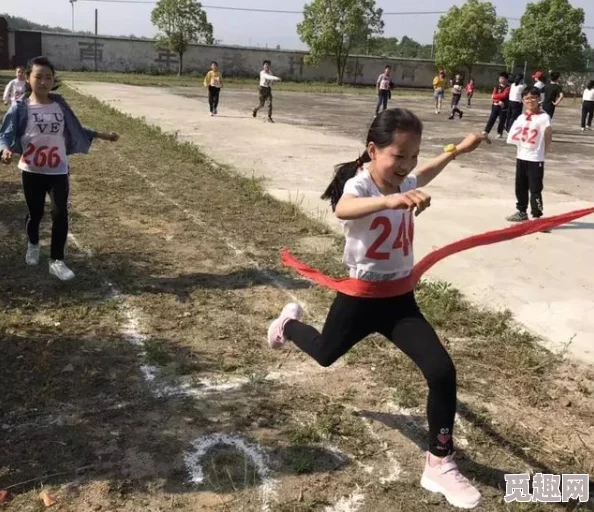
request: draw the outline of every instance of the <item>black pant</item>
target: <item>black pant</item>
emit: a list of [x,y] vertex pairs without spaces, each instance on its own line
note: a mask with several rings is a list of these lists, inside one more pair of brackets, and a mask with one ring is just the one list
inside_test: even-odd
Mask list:
[[551,119],[555,116],[554,115],[556,107],[551,103],[543,103],[542,107],[545,112],[549,115]]
[[284,335],[323,366],[328,367],[369,334],[377,332],[385,336],[415,362],[427,381],[429,388],[427,411],[430,434],[430,452],[437,456],[443,457],[453,450],[452,434],[456,405],[456,372],[453,362],[432,327],[424,317],[418,307],[413,292],[402,296],[384,299],[369,299],[353,297],[338,293],[332,305],[321,335],[315,328],[295,320],[288,321],[284,328]]
[[454,94],[452,95],[451,106],[451,110],[452,108],[451,114],[452,118],[456,113],[461,117],[462,116],[462,112],[458,107],[459,103],[461,99],[461,94]]
[[469,107],[471,106],[472,96],[473,98],[473,93],[467,93],[467,106]]
[[523,104],[521,102],[511,101],[510,100],[509,105],[507,118],[506,125],[506,131],[509,133],[513,124],[516,120],[522,113],[523,108]]
[[516,164],[516,193],[517,203],[516,207],[519,212],[526,213],[528,208],[529,199],[530,199],[531,213],[534,218],[542,217],[543,213],[543,201],[542,196],[544,173],[544,162],[534,162],[517,159]]
[[220,92],[220,88],[218,87],[210,86],[208,87],[209,95],[209,100],[210,112],[213,113],[217,110],[219,102]]
[[45,198],[47,193],[51,196],[52,207],[51,215],[52,219],[51,246],[50,258],[63,261],[68,232],[68,214],[69,174],[51,175],[22,171],[22,180],[24,193],[29,212],[26,226],[29,242],[33,244],[39,244],[39,227],[44,214]]
[[254,109],[254,112],[256,112],[265,106],[265,103],[268,103],[268,117],[272,117],[273,107],[272,100],[273,102],[272,92],[271,87],[260,87],[259,92],[259,106]]
[[487,134],[491,131],[498,117],[499,117],[499,122],[497,132],[500,135],[502,135],[504,130],[507,116],[507,106],[502,107],[494,104],[491,111],[489,118],[484,130]]
[[376,110],[376,115],[377,115],[379,111],[381,106],[383,106],[383,110],[386,110],[389,97],[390,97],[390,90],[380,90],[378,93],[378,98]]
[[594,101],[583,101],[582,108],[582,112],[581,127],[583,128],[592,126],[592,122],[594,115]]

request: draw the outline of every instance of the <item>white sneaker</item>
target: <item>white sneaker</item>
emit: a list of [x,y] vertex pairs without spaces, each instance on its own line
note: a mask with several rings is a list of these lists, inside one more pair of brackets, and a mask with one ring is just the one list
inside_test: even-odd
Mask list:
[[287,321],[292,319],[300,321],[303,316],[303,309],[298,303],[288,303],[283,309],[279,317],[270,324],[268,331],[268,342],[270,347],[274,349],[280,349],[286,341],[284,334],[284,327]]
[[430,456],[427,452],[425,467],[421,480],[421,486],[430,492],[442,494],[451,505],[458,508],[471,509],[477,506],[481,499],[481,495],[477,488],[473,486],[467,478],[461,475],[455,462],[453,454],[446,457],[438,464],[433,467],[430,463]]
[[63,260],[52,260],[49,264],[49,271],[51,275],[53,275],[62,281],[68,281],[74,279],[75,275],[66,265]]
[[581,128],[581,130],[583,133],[586,129],[585,128]]
[[39,244],[36,245],[29,242],[28,243],[27,251],[25,259],[27,265],[34,266],[39,264],[40,254],[40,248]]

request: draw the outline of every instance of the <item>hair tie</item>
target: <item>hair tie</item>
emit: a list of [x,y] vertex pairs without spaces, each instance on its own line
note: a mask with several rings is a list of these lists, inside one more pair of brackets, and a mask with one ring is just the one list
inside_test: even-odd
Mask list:
[[357,166],[357,168],[362,168],[364,164],[361,158],[357,158],[357,160],[355,162]]

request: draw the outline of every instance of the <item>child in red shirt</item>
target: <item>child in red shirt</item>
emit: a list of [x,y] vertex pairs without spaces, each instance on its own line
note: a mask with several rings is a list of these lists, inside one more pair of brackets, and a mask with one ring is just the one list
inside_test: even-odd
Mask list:
[[498,117],[499,118],[498,129],[497,127],[498,138],[503,138],[503,133],[506,123],[507,114],[509,103],[510,84],[508,83],[509,75],[506,71],[499,74],[498,85],[493,89],[492,98],[492,108],[490,116],[483,132],[484,135],[488,135],[493,127]]
[[471,78],[465,88],[465,90],[467,98],[467,106],[471,108],[471,100],[473,96],[475,89],[475,83],[473,78]]

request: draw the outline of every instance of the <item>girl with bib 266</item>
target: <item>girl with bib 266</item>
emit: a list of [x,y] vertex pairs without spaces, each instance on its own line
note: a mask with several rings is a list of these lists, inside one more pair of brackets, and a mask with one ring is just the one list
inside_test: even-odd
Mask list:
[[5,163],[10,163],[13,153],[21,154],[17,167],[22,171],[23,189],[29,212],[27,223],[28,246],[25,260],[28,265],[38,265],[40,256],[39,229],[44,212],[46,193],[50,196],[52,203],[52,228],[49,273],[66,282],[74,277],[74,273],[65,265],[64,256],[68,232],[69,165],[68,154],[88,153],[93,139],[98,138],[115,142],[120,137],[115,133],[98,132],[83,128],[67,103],[61,96],[51,92],[55,86],[55,69],[48,59],[39,56],[30,62],[26,71],[29,92],[11,106],[4,119],[0,131],[0,158]]
[[[338,166],[335,176],[322,198],[329,199],[337,216],[342,222],[346,240],[343,260],[349,269],[351,278],[369,281],[386,281],[404,278],[412,272],[414,262],[412,245],[414,230],[414,216],[430,206],[430,196],[418,189],[430,183],[457,155],[473,151],[487,137],[469,134],[458,146],[449,145],[443,154],[424,165],[414,173],[421,145],[422,123],[413,113],[403,109],[389,109],[378,115],[369,129],[366,152],[356,161]],[[288,339],[323,366],[330,366],[360,341],[372,333],[382,334],[414,361],[424,375],[429,388],[427,412],[430,433],[429,446],[421,484],[428,490],[444,494],[449,502],[456,506],[471,508],[478,504],[481,494],[459,471],[453,457],[454,451],[452,435],[456,410],[456,372],[453,362],[435,332],[418,307],[413,292],[387,298],[366,298],[339,293],[334,300],[321,333],[313,327],[302,322],[303,311],[298,303],[288,304],[268,329],[268,343],[273,348],[280,348]]]

